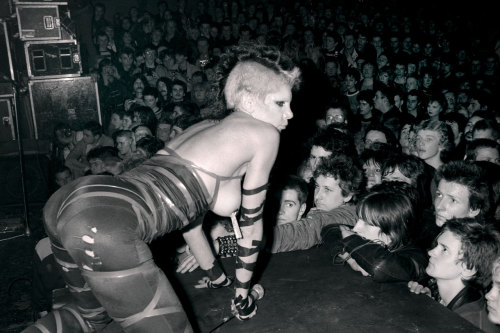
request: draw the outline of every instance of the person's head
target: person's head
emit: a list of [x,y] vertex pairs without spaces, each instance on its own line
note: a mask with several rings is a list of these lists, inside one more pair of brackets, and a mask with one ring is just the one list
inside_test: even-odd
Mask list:
[[387,144],[394,147],[398,147],[397,141],[394,135],[391,130],[384,126],[377,123],[374,123],[367,127],[364,138],[364,149],[373,149],[373,145],[377,143]]
[[94,144],[96,144],[98,140],[99,140],[103,133],[103,130],[101,125],[96,121],[90,121],[86,123],[85,123],[83,127],[83,139],[85,143],[89,145]]
[[409,76],[406,80],[405,87],[406,91],[409,92],[413,90],[418,90],[420,86],[420,84],[417,78],[413,76]]
[[150,158],[159,151],[159,150],[164,148],[164,142],[159,139],[154,137],[150,135],[146,135],[136,141],[136,153],[148,159]]
[[173,102],[182,102],[184,99],[187,90],[186,83],[180,80],[176,79],[172,82],[172,86],[171,97]]
[[406,154],[411,154],[415,149],[415,128],[417,121],[409,117],[402,125],[399,134],[399,139],[398,141],[402,152]]
[[207,103],[208,99],[209,86],[208,82],[199,82],[201,83],[193,84],[192,92],[191,97],[192,95],[192,101],[198,105],[199,106],[204,105]]
[[394,101],[394,91],[388,87],[381,85],[379,85],[375,90],[374,103],[374,107],[384,113],[391,109],[393,107]]
[[411,227],[415,222],[416,213],[412,202],[409,197],[402,193],[404,191],[394,191],[395,184],[388,185],[383,183],[371,189],[361,200],[357,206],[357,210],[358,220],[353,229],[353,231],[364,238],[371,240],[379,240],[393,250],[397,249],[408,244],[409,240],[409,231]]
[[417,127],[416,134],[416,143],[417,155],[427,163],[432,165],[434,160],[440,163],[445,159],[444,155],[452,150],[454,146],[454,139],[452,130],[446,123],[439,121],[429,119],[421,122]]
[[134,114],[132,110],[129,111],[125,111],[122,118],[122,125],[121,129],[128,130],[132,129]]
[[107,34],[103,31],[101,31],[97,33],[96,37],[96,41],[97,49],[100,50],[105,50],[107,47],[109,43],[109,38]]
[[360,74],[358,70],[353,68],[349,68],[343,72],[343,78],[345,89],[350,92],[357,90],[358,84],[360,80]]
[[111,157],[118,157],[118,151],[115,147],[103,146],[99,146],[92,149],[88,152],[86,157],[88,162],[90,166],[90,170],[92,175],[96,175],[101,174],[107,171],[105,167],[105,162],[106,158]]
[[315,189],[314,196],[314,201],[316,208],[325,211],[330,211],[352,201],[355,202],[360,191],[363,179],[363,175],[361,169],[355,160],[345,155],[337,155],[330,158],[323,158],[314,172]]
[[346,105],[339,103],[331,103],[327,107],[325,114],[325,119],[326,125],[329,125],[334,123],[341,124],[348,124],[348,119],[349,113]]
[[465,138],[468,142],[472,140],[473,129],[476,123],[481,120],[490,118],[489,113],[486,111],[478,110],[473,113],[468,119],[467,123],[464,130]]
[[467,118],[461,114],[454,112],[450,112],[441,115],[440,117],[442,121],[444,121],[451,129],[453,133],[455,147],[461,142],[464,132],[465,127],[467,122]]
[[[224,86],[224,95],[228,109],[245,112],[254,118],[272,125],[279,130],[285,129],[289,121],[293,116],[290,106],[292,95],[291,89],[299,82],[300,70],[293,64],[289,58],[283,55],[275,48],[270,46],[251,44],[245,44],[234,49],[237,52],[244,52],[239,56],[240,60],[231,70]],[[220,62],[225,63],[227,59],[223,56]],[[262,84],[263,80],[267,84]]]
[[493,263],[499,254],[500,239],[498,232],[494,230],[492,226],[484,223],[481,219],[471,218],[454,218],[446,222],[436,241],[437,245],[428,252],[430,257],[428,265],[426,269],[427,274],[437,280],[439,286],[440,281],[452,284],[460,281],[464,286],[472,283],[481,287],[485,288],[490,281]]
[[491,94],[486,92],[482,90],[474,90],[469,92],[469,104],[467,107],[469,114],[474,114],[474,112],[481,110],[488,110],[490,106],[492,98]]
[[75,132],[72,130],[69,124],[62,122],[58,122],[54,127],[53,133],[53,137],[57,146],[61,146],[64,147],[69,145],[73,142]]
[[423,89],[424,88],[429,89],[433,86],[434,80],[436,75],[434,69],[427,67],[425,68],[423,68],[420,74],[421,74],[421,80]]
[[470,161],[485,161],[493,163],[500,165],[500,146],[497,142],[490,139],[475,139],[467,144],[466,151],[466,159]]
[[156,88],[147,86],[144,90],[143,93],[143,98],[145,105],[153,110],[158,107],[158,91]]
[[366,189],[370,189],[375,185],[382,183],[382,172],[384,164],[390,153],[387,149],[365,149],[362,153],[360,157],[365,178],[366,182]]
[[427,113],[432,120],[439,120],[439,118],[440,114],[444,112],[447,108],[447,103],[443,95],[439,93],[435,93],[430,96],[428,100],[427,107]]
[[54,175],[55,179],[54,180],[57,186],[61,187],[67,184],[73,180],[73,175],[70,169],[64,165],[59,167],[55,170]]
[[492,284],[491,288],[486,295],[487,304],[488,310],[488,319],[492,322],[496,324],[500,324],[500,257],[497,257],[492,265],[492,270],[491,274]]
[[115,132],[114,136],[115,138],[115,145],[118,150],[119,153],[122,158],[125,157],[130,156],[133,151],[135,150],[134,133],[130,130],[122,130]]
[[156,86],[159,96],[161,96],[161,100],[164,102],[168,101],[170,97],[170,92],[172,84],[172,81],[166,78],[162,77],[157,80]]
[[408,92],[406,100],[406,104],[408,112],[414,113],[418,114],[420,104],[422,100],[422,97],[419,91],[415,89],[413,89]]
[[331,58],[327,58],[325,65],[325,73],[327,77],[334,77],[338,75],[339,73],[339,69],[340,67],[338,63],[335,59]]
[[152,132],[151,131],[147,126],[143,125],[137,125],[133,127],[132,130],[134,134],[134,138],[135,142],[137,142],[142,138],[146,136],[152,136]]
[[314,171],[322,158],[339,155],[346,155],[352,157],[357,157],[357,153],[353,138],[347,134],[332,127],[333,126],[328,126],[328,127],[318,132],[310,141],[310,153],[308,159],[309,168]]
[[499,142],[500,137],[500,132],[498,124],[496,121],[488,119],[481,119],[474,124],[472,131],[472,140],[483,139],[488,139]]
[[136,106],[133,110],[134,117],[133,120],[133,126],[142,125],[143,125],[149,128],[152,134],[155,135],[156,126],[158,121],[155,115],[153,110],[150,107],[146,106]]
[[305,212],[307,207],[307,199],[309,191],[307,182],[298,176],[290,175],[287,179],[281,191],[280,204],[280,208],[277,217],[277,225],[293,222],[299,220]]
[[395,154],[385,159],[382,171],[382,176],[384,181],[399,181],[407,183],[416,186],[421,177],[425,174],[425,165],[423,161],[419,158],[413,155],[399,154]]
[[144,90],[148,85],[147,80],[142,74],[135,74],[132,79],[133,85],[132,87],[135,94],[140,94],[142,97],[142,94]]
[[132,66],[134,59],[134,50],[128,47],[125,47],[120,50],[118,59],[124,68],[129,68]]
[[489,211],[490,201],[490,192],[487,180],[484,177],[481,168],[477,165],[468,161],[451,161],[441,166],[436,172],[435,179],[437,187],[434,203],[436,222],[437,226],[442,226],[446,221],[452,218],[475,217],[479,215],[483,215]]
[[370,119],[372,117],[372,113],[374,106],[374,100],[373,102],[374,95],[372,90],[363,90],[358,93],[357,97],[359,112],[362,118],[366,119]]

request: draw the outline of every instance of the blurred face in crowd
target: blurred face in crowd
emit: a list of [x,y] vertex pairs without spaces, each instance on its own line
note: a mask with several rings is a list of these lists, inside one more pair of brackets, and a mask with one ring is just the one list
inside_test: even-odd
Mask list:
[[500,324],[500,265],[498,260],[493,264],[492,275],[492,285],[490,291],[486,295],[488,314],[488,319],[492,322],[496,324]]
[[381,183],[382,181],[382,173],[381,166],[373,160],[369,160],[363,164],[363,168],[367,181],[366,188],[369,189],[373,187],[373,186]]
[[326,151],[323,147],[319,146],[312,146],[309,157],[308,162],[310,168],[313,172],[315,170],[318,164],[321,160],[321,158],[330,156],[333,153],[329,151]]
[[417,134],[416,141],[418,158],[419,157],[424,160],[427,160],[439,155],[442,149],[440,142],[441,136],[439,132],[431,130],[419,130]]
[[71,173],[69,170],[65,170],[63,171],[55,174],[55,181],[58,186],[61,187],[67,184],[73,180],[73,178]]
[[174,102],[176,102],[183,101],[185,94],[183,86],[179,85],[173,85],[172,90],[172,98]]
[[128,137],[129,136],[120,136],[116,138],[116,146],[120,154],[120,155],[125,156],[131,153],[132,149],[133,139]]
[[325,66],[325,72],[328,77],[332,77],[337,75],[338,73],[338,68],[336,63],[332,61],[328,62],[327,62]]
[[105,166],[105,165],[102,159],[98,158],[94,159],[91,159],[89,162],[92,175],[97,175],[102,173],[106,171]]
[[94,144],[99,140],[100,136],[101,135],[95,135],[89,130],[84,130],[83,133],[83,139],[85,143],[89,145]]
[[370,149],[373,144],[377,142],[380,143],[387,143],[387,139],[384,133],[380,131],[376,130],[371,130],[366,133],[365,138],[365,149]]
[[334,123],[340,124],[345,123],[347,122],[344,111],[342,109],[338,108],[329,108],[326,112],[325,118],[326,124],[327,125]]
[[500,165],[500,155],[498,149],[487,147],[482,147],[477,149],[475,161],[487,161],[495,164]]

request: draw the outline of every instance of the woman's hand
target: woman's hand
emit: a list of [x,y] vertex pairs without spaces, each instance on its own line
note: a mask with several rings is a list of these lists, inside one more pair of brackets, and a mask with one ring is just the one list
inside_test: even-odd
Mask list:
[[417,294],[424,294],[430,297],[431,297],[431,291],[428,287],[424,287],[424,286],[415,281],[411,281],[409,282],[408,283],[408,287],[411,292]]

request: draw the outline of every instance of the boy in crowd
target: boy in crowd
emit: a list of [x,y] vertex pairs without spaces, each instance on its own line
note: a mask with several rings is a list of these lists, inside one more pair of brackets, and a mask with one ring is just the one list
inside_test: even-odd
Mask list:
[[299,177],[291,174],[288,178],[281,192],[280,205],[279,211],[277,217],[277,225],[280,225],[293,222],[300,220],[305,213],[307,208],[308,186],[307,182]]
[[426,294],[461,316],[476,326],[488,332],[495,331],[494,325],[488,321],[485,306],[485,301],[481,290],[489,284],[494,260],[498,257],[500,248],[500,235],[492,226],[481,223],[479,218],[454,218],[446,222],[436,241],[436,246],[428,252],[430,257],[426,272],[432,278],[429,282],[427,288],[413,281],[409,282],[408,286],[411,292]]
[[436,194],[434,200],[434,214],[425,214],[424,223],[419,228],[418,237],[415,242],[424,250],[428,250],[431,246],[434,240],[447,220],[454,218],[475,217],[481,217],[487,214],[490,208],[490,192],[487,180],[482,175],[482,171],[480,167],[472,162],[468,161],[452,161],[441,166],[436,172],[435,179],[437,186]]
[[363,178],[362,170],[355,160],[347,156],[338,154],[329,158],[323,158],[315,170],[314,175],[315,188],[314,193],[314,201],[315,207],[310,210],[306,217],[295,222],[277,225],[274,229],[274,237],[271,251],[273,253],[308,249],[322,242],[321,231],[324,226],[335,223],[353,226],[357,220],[356,209],[354,203],[360,191]]

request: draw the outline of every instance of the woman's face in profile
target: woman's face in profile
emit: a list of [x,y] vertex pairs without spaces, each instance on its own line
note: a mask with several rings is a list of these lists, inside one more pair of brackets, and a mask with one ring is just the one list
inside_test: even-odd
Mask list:
[[[291,88],[287,83],[281,83],[277,89],[267,94],[263,101],[258,101],[254,104],[257,105],[256,110],[249,110],[254,118],[272,125],[280,131],[286,128],[288,124],[288,120],[292,118],[293,114],[290,107],[292,97]],[[256,99],[258,97],[250,97]]]

